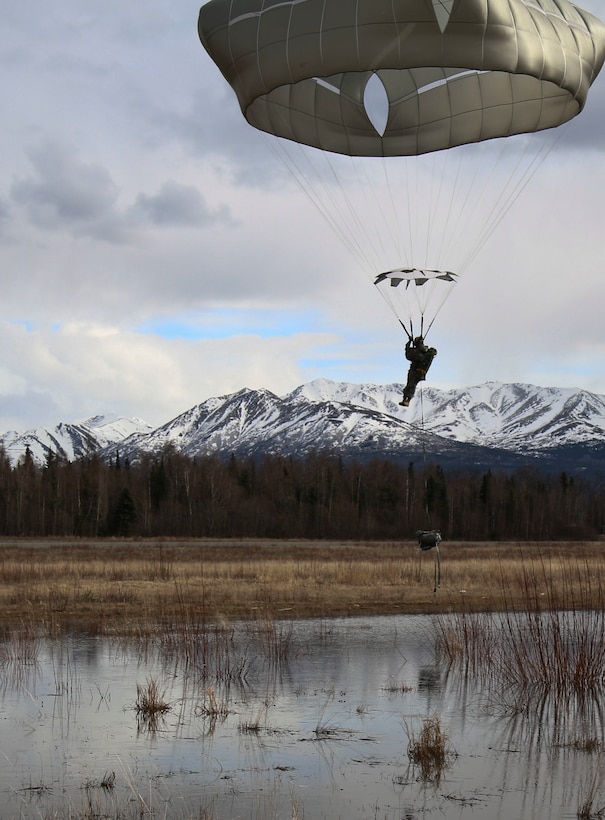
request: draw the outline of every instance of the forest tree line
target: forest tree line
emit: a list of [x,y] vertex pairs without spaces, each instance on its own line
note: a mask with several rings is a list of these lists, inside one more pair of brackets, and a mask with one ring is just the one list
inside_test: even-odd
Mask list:
[[348,462],[328,454],[313,454],[303,458],[273,456],[260,459],[211,456],[190,458],[169,450],[129,464],[117,453],[110,463],[93,455],[69,463],[49,454],[45,465],[37,465],[28,450],[14,466],[0,449],[0,536],[157,537],[161,536],[338,539],[409,539],[420,529],[439,528],[447,540],[526,540],[589,539],[601,534],[605,520],[605,493],[599,481],[525,468],[510,472],[474,470],[444,471],[438,465],[409,463],[406,467],[383,459],[366,463]]

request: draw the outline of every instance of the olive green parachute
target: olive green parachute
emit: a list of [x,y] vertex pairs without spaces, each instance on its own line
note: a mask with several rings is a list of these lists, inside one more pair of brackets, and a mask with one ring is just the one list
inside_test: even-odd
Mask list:
[[[330,152],[359,156],[405,156],[421,154],[470,143],[555,127],[573,118],[583,108],[589,88],[605,59],[605,27],[596,17],[564,0],[211,0],[199,10],[199,35],[203,44],[235,92],[248,123],[263,131]],[[369,80],[379,78],[389,111],[385,122],[377,126],[366,110],[365,93]]]
[[[246,121],[269,136],[269,145],[375,284],[409,335],[419,327],[427,332],[462,271],[471,263],[546,156],[548,139],[535,137],[534,131],[558,134],[557,127],[574,118],[584,107],[589,89],[605,61],[605,27],[600,20],[566,0],[209,0],[200,10],[198,32],[202,43],[236,94]],[[445,270],[450,279],[436,275]]]

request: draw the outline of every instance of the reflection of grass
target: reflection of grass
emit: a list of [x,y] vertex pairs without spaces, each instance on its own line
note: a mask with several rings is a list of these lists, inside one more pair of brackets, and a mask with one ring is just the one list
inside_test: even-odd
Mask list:
[[384,687],[384,691],[391,693],[407,693],[412,691],[414,687],[407,685],[402,682],[400,683],[392,679],[390,679],[388,684]]
[[581,820],[601,820],[601,818],[605,817],[605,806],[595,809],[592,798],[590,798],[580,806],[578,810],[577,817]]
[[584,800],[578,808],[577,817],[581,820],[599,820],[605,816],[605,806],[595,808],[595,803],[599,785],[600,773],[601,755],[599,754],[593,778],[587,794]]
[[7,666],[28,665],[34,665],[37,663],[41,642],[37,631],[31,623],[21,624],[9,632],[6,640],[0,648],[0,663]]
[[605,817],[605,806],[595,810],[591,800],[587,800],[578,809],[577,817],[581,820],[601,820],[601,818]]
[[583,751],[591,753],[601,750],[601,742],[595,737],[576,737],[569,744],[572,748],[578,751]]
[[114,789],[116,776],[114,771],[106,771],[102,779],[98,780],[87,780],[84,784],[85,790],[100,789],[110,793]]
[[238,725],[238,731],[242,734],[260,734],[263,728],[263,724],[261,718],[257,714],[257,718],[245,720]]
[[204,698],[202,703],[197,705],[195,711],[196,715],[204,717],[219,718],[224,718],[228,716],[229,712],[229,706],[226,700],[217,696],[216,691],[213,687],[207,687],[204,693]]
[[438,786],[442,773],[448,762],[448,758],[452,754],[449,744],[448,736],[443,728],[439,716],[435,716],[423,720],[422,726],[418,735],[414,734],[406,724],[406,730],[408,737],[408,755],[413,764],[419,767],[421,779],[433,781]]
[[51,542],[42,540],[21,545],[0,545],[0,620],[5,626],[7,638],[15,623],[32,623],[51,631],[76,622],[92,633],[132,629],[143,621],[174,623],[189,615],[211,619],[256,619],[278,661],[288,652],[287,632],[275,635],[271,618],[400,612],[434,612],[466,609],[491,611],[540,605],[562,608],[571,597],[585,606],[598,606],[603,600],[599,583],[603,547],[600,543],[476,544],[445,542],[442,546],[442,586],[438,595],[432,595],[432,562],[410,542],[316,542],[240,540],[139,540],[86,541],[56,539]]
[[288,663],[292,652],[293,632],[293,626],[291,621],[276,621],[268,612],[262,617],[257,618],[252,625],[252,634],[264,656],[273,664],[277,666]]
[[242,720],[238,726],[238,731],[242,734],[247,734],[256,735],[260,734],[262,730],[267,730],[267,719],[269,704],[267,700],[259,705],[258,709],[255,716]]
[[18,791],[22,792],[26,792],[40,796],[52,793],[53,790],[52,787],[41,782],[37,784],[30,783],[28,786],[21,787]]
[[102,780],[87,780],[83,782],[81,790],[84,796],[83,803],[77,806],[75,799],[65,801],[61,808],[46,813],[41,806],[35,813],[35,817],[54,818],[69,818],[73,820],[141,820],[145,818],[170,818],[176,820],[211,820],[218,816],[213,809],[216,798],[210,799],[207,805],[203,805],[195,798],[190,800],[186,794],[176,792],[170,793],[164,786],[164,777],[152,776],[145,776],[144,783],[140,782],[137,772],[122,762],[122,767],[117,778],[114,772],[106,772]]
[[35,676],[41,644],[40,638],[33,626],[19,625],[13,629],[0,646],[0,691],[10,687],[16,688],[20,687],[27,688],[31,677]]

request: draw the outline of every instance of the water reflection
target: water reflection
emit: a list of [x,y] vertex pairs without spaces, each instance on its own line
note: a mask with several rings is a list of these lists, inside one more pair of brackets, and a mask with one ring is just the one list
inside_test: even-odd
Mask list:
[[[172,817],[353,818],[417,818],[432,814],[446,818],[527,818],[576,817],[600,759],[605,724],[601,700],[589,691],[581,697],[552,698],[539,689],[512,690],[495,686],[493,679],[447,663],[437,651],[437,631],[431,617],[392,617],[215,626],[205,632],[193,624],[187,636],[157,633],[130,640],[68,636],[52,641],[39,641],[33,649],[0,646],[0,716],[4,751],[0,759],[0,817],[133,817],[156,815]],[[451,751],[438,778],[426,778],[408,754],[410,735],[417,738],[426,722],[438,717]],[[168,707],[149,720],[137,710],[137,695],[153,680]]]

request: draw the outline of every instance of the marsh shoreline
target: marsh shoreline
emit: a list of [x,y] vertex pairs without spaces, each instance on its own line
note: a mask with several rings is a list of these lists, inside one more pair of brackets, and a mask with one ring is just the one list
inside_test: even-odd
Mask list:
[[605,607],[603,567],[604,541],[554,542],[443,542],[441,546],[441,587],[433,592],[435,551],[421,552],[413,541],[363,542],[245,539],[49,539],[0,539],[0,615],[6,630],[17,623],[47,630],[77,626],[100,634],[108,630],[128,632],[142,623],[175,625],[205,619],[307,618],[381,614],[571,608],[588,609]]

